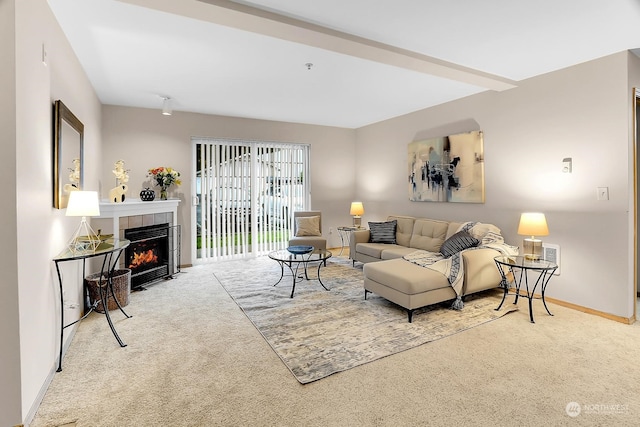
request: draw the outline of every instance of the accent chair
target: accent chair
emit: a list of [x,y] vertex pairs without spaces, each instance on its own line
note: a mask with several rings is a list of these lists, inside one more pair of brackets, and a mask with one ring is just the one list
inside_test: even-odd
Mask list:
[[326,250],[327,240],[322,236],[321,221],[321,211],[296,211],[293,213],[294,217],[294,234],[289,241],[289,246],[301,245],[312,246],[316,249],[321,249]]

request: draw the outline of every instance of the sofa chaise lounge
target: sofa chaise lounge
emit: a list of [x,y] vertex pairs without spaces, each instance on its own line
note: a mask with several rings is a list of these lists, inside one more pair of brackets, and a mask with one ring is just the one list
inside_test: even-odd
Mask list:
[[[372,292],[406,309],[410,323],[415,309],[450,300],[455,300],[454,308],[461,308],[463,296],[500,286],[502,279],[493,258],[502,254],[512,255],[517,253],[517,248],[504,244],[498,228],[490,224],[453,222],[393,215],[383,223],[370,223],[370,230],[359,230],[352,232],[350,243],[350,256],[354,262],[363,262],[365,300],[368,292]],[[395,223],[395,231],[391,239],[387,229],[386,240],[379,240],[380,235],[373,227],[382,224],[388,225]],[[419,262],[426,257],[435,263],[429,265]],[[467,241],[460,242],[460,237]]]

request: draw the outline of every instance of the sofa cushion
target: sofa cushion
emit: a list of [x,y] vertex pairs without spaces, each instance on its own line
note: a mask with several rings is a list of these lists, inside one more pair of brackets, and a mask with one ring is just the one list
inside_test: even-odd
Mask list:
[[295,219],[296,231],[295,236],[299,237],[302,236],[321,236],[320,227],[320,216],[309,216],[307,217],[296,217]]
[[424,250],[431,252],[439,252],[441,246],[445,240],[448,228],[448,222],[425,219],[416,219],[409,247]]
[[391,221],[379,222],[369,222],[370,236],[370,243],[377,243],[396,244],[396,231],[397,223],[396,219]]
[[473,247],[477,246],[479,244],[479,240],[474,237],[466,231],[459,231],[446,240],[441,246],[440,251],[444,257],[448,258],[457,253],[463,250]]
[[392,288],[402,293],[409,295],[413,295],[441,288],[451,288],[446,276],[439,272],[416,265],[403,259],[394,259],[379,262],[364,264],[363,271],[365,277],[376,282]]
[[316,249],[326,249],[326,245],[327,241],[324,237],[320,236],[301,236],[297,237],[295,236],[289,239],[289,246],[301,245],[308,246],[312,246]]
[[381,259],[384,260],[392,259],[401,258],[411,253],[415,252],[415,249],[397,245],[387,245],[388,247],[383,250],[381,254]]
[[402,246],[409,247],[411,238],[413,231],[415,221],[415,217],[392,215],[387,218],[388,221],[393,220],[397,220],[396,237],[396,243]]
[[361,254],[380,259],[382,258],[383,251],[394,249],[401,249],[404,247],[397,245],[390,244],[372,243],[356,243],[356,252]]

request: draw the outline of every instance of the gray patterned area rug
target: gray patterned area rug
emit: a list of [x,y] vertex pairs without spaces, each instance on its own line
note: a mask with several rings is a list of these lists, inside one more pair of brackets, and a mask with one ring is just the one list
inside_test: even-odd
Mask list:
[[[286,277],[274,287],[280,276],[280,265],[266,256],[253,259],[215,263],[214,274],[224,288],[243,311],[300,383],[306,384],[345,370],[448,336],[496,319],[515,309],[513,304],[505,304],[499,312],[494,310],[499,304],[501,294],[491,291],[467,299],[461,312],[449,309],[451,302],[430,306],[414,312],[413,322],[408,324],[406,310],[374,294],[369,294],[365,301],[361,265],[351,266],[351,261],[345,258],[331,258],[320,274],[328,292],[315,280],[297,282],[294,298],[290,298],[292,277]],[[309,268],[309,276],[316,275],[317,268]]]

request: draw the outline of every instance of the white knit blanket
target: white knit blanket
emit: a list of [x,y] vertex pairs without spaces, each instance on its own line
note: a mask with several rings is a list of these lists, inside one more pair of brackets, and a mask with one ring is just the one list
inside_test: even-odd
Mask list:
[[460,310],[462,307],[461,295],[464,275],[464,265],[462,261],[462,253],[467,251],[486,248],[494,249],[504,255],[511,256],[518,254],[518,248],[505,243],[498,228],[490,224],[485,224],[477,222],[466,222],[456,231],[466,231],[481,242],[477,246],[461,251],[453,255],[449,258],[445,258],[440,252],[431,252],[423,250],[417,250],[403,257],[403,259],[426,268],[437,271],[446,276],[450,284],[456,293],[457,297],[453,307]]

